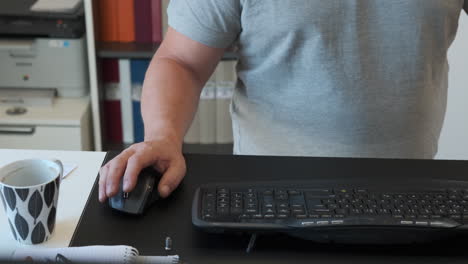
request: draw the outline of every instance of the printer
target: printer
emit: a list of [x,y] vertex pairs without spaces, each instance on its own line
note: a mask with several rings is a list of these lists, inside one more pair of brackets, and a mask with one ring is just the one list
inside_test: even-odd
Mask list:
[[62,4],[71,1],[75,3],[68,9],[60,9],[55,12],[43,8],[36,4],[41,4],[41,0],[0,0],[0,36],[15,36],[59,38],[78,38],[84,35],[85,29],[85,22],[83,4],[78,0],[54,0],[55,3]]
[[[11,93],[11,89],[54,89],[59,97],[80,97],[88,94],[88,77],[85,27],[82,2],[78,0],[45,1],[41,0],[2,0],[0,4],[0,89],[5,88]],[[74,9],[56,12],[42,9],[47,6],[47,2],[63,4],[69,1],[75,1]]]
[[58,96],[67,97],[80,97],[88,94],[88,80],[86,48],[85,37],[75,39],[55,39],[45,38],[23,39],[0,39],[0,88],[13,88],[56,89]]

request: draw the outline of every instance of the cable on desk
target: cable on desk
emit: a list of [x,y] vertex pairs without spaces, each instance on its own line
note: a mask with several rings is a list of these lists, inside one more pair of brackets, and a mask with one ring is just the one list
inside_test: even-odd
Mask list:
[[250,253],[255,245],[256,240],[257,238],[257,234],[255,233],[251,235],[250,240],[247,247],[246,252],[246,253]]

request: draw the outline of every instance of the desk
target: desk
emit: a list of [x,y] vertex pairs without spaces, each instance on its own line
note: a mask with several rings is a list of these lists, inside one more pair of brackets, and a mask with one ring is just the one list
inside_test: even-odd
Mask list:
[[[53,237],[48,241],[35,247],[67,247],[69,244],[89,196],[98,172],[105,157],[105,153],[99,152],[52,151],[24,150],[16,150],[0,149],[0,167],[17,160],[33,158],[52,159],[58,159],[65,163],[70,163],[78,165],[61,184],[58,204],[56,225]],[[22,245],[14,240],[7,222],[3,207],[0,210],[0,259],[10,256],[16,247],[32,247],[27,245]]]
[[339,179],[345,177],[367,177],[371,178],[390,177],[396,181],[405,181],[408,177],[417,178],[442,178],[465,181],[468,177],[468,161],[456,161],[345,159],[261,157],[236,156],[186,155],[188,172],[182,185],[171,197],[154,205],[141,217],[123,215],[110,209],[107,205],[98,203],[96,185],[91,195],[90,199],[70,246],[103,245],[113,245],[126,244],[134,246],[144,255],[164,255],[164,238],[169,235],[173,240],[173,250],[170,254],[179,254],[181,258],[191,264],[206,263],[378,263],[466,263],[468,259],[468,241],[458,241],[449,246],[437,244],[424,246],[406,246],[396,247],[324,245],[296,239],[281,235],[259,237],[254,251],[248,255],[244,252],[250,237],[243,236],[206,234],[193,228],[191,221],[191,204],[195,189],[199,184],[211,182],[221,182],[251,180],[284,179],[324,178]]

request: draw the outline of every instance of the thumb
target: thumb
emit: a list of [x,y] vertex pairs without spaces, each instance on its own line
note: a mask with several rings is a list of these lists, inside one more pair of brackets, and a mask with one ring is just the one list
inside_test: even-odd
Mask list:
[[180,183],[184,177],[186,173],[186,166],[184,158],[182,158],[176,162],[170,164],[169,168],[165,171],[159,183],[158,190],[162,198],[166,198],[175,190]]

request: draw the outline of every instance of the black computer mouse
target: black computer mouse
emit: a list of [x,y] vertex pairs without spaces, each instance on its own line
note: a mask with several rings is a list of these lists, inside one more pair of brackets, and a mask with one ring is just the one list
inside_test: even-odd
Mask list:
[[160,198],[159,193],[157,189],[161,174],[153,168],[149,167],[141,171],[138,177],[137,183],[133,191],[129,193],[123,192],[123,186],[122,181],[120,185],[119,192],[114,196],[109,199],[109,206],[114,209],[125,213],[139,215],[144,213],[144,211]]

